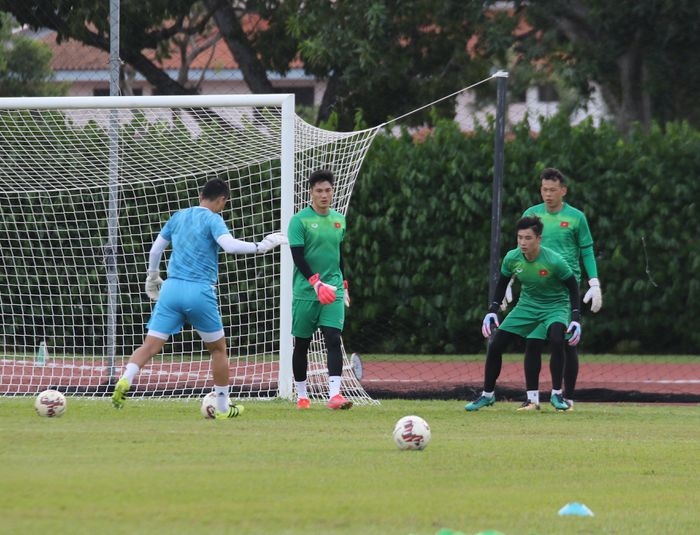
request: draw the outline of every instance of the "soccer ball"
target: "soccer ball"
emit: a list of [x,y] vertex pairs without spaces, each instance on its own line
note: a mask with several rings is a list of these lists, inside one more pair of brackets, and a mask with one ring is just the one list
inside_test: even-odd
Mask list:
[[212,391],[205,395],[202,400],[200,408],[202,416],[207,419],[214,419],[216,411],[216,393]]
[[200,408],[202,416],[207,419],[214,419],[216,412],[216,393],[212,391],[207,394],[203,397],[202,402]]
[[428,423],[419,416],[409,415],[398,420],[394,428],[393,437],[396,444],[401,450],[422,450],[427,446],[431,438],[431,431]]
[[67,402],[65,397],[61,392],[51,389],[42,391],[38,394],[35,400],[34,406],[37,413],[40,416],[52,418],[53,417],[59,417],[63,415],[67,406]]

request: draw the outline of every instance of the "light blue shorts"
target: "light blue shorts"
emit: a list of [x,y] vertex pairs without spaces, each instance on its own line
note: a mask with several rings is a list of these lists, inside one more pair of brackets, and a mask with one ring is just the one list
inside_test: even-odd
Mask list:
[[172,335],[179,332],[186,322],[193,327],[200,333],[208,333],[223,332],[223,326],[215,287],[207,283],[187,281],[178,279],[167,278],[162,285],[158,301],[157,301],[147,326],[149,330],[159,333]]

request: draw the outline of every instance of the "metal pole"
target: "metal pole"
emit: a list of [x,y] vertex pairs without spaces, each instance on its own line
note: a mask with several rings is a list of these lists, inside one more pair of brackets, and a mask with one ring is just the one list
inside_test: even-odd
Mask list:
[[[293,348],[291,332],[292,328],[292,320],[291,316],[292,300],[293,260],[287,248],[282,248],[280,255],[281,262],[280,273],[280,354],[278,388],[279,397],[283,399],[292,399],[293,393],[292,387],[293,383],[292,357]],[[280,225],[281,231],[286,233],[289,222],[294,214],[295,166],[294,142],[295,138],[295,98],[292,93],[282,104],[281,173],[281,218]]]
[[490,257],[490,270],[488,304],[494,295],[496,285],[500,275],[500,235],[502,200],[502,187],[504,175],[504,146],[507,84],[508,72],[499,70],[494,76],[497,80],[497,100],[494,149],[494,172],[492,202]]
[[[119,195],[119,131],[118,110],[110,109],[108,134],[109,140],[109,194],[107,215],[108,225],[107,242],[105,246],[105,260],[107,284],[107,301],[105,355],[107,362],[107,381],[117,377],[115,367],[118,294],[118,277],[117,266]],[[120,0],[110,0],[110,96],[114,97],[120,94],[119,85],[120,64],[119,49]]]

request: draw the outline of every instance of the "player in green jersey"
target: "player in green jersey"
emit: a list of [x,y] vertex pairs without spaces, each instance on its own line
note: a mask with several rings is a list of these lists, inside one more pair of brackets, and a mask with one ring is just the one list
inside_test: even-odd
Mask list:
[[[584,297],[584,303],[590,302],[592,312],[597,313],[602,306],[602,297],[593,247],[593,240],[585,214],[563,201],[567,188],[565,177],[558,169],[547,168],[540,174],[541,184],[540,192],[544,202],[528,208],[522,216],[538,216],[543,223],[542,245],[551,249],[562,255],[579,283],[581,279],[581,260],[588,277],[589,288]],[[543,334],[541,330],[528,337],[525,355],[525,367],[527,398],[530,403],[539,404],[539,392],[538,383],[543,345]],[[565,346],[563,398],[573,407],[573,397],[579,369],[578,351],[576,346]]]
[[[491,337],[493,326],[499,327],[488,344],[483,391],[479,397],[465,406],[466,411],[475,411],[495,403],[495,385],[501,370],[503,352],[509,343],[517,336],[525,338],[538,328],[548,337],[552,346],[552,357],[550,364],[553,386],[561,390],[565,339],[565,333],[572,333],[568,344],[577,345],[581,335],[578,287],[575,276],[563,258],[557,253],[541,245],[543,224],[538,217],[523,217],[516,223],[518,247],[508,252],[502,261],[501,272],[489,310],[482,323],[482,333],[486,338]],[[521,293],[519,301],[500,326],[497,314],[511,277],[515,277],[521,283]],[[568,405],[559,394],[552,397],[551,403],[558,410],[568,410]]]
[[297,408],[308,409],[310,405],[307,389],[308,352],[313,334],[319,327],[324,337],[327,353],[327,364],[329,376],[329,399],[326,406],[331,409],[350,409],[353,403],[340,395],[342,368],[341,334],[344,325],[345,307],[350,304],[347,282],[344,278],[341,246],[346,230],[345,217],[331,208],[333,192],[334,176],[329,170],[319,170],[311,173],[308,180],[311,203],[292,217],[288,229],[288,239],[294,262],[292,320],[292,333],[294,337],[293,371],[297,396]]

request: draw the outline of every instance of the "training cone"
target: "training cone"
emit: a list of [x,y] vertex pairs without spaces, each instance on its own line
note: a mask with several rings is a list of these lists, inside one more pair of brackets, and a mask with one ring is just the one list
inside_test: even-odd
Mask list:
[[572,502],[567,504],[559,510],[558,514],[561,516],[594,516],[594,513],[584,504],[576,502]]

